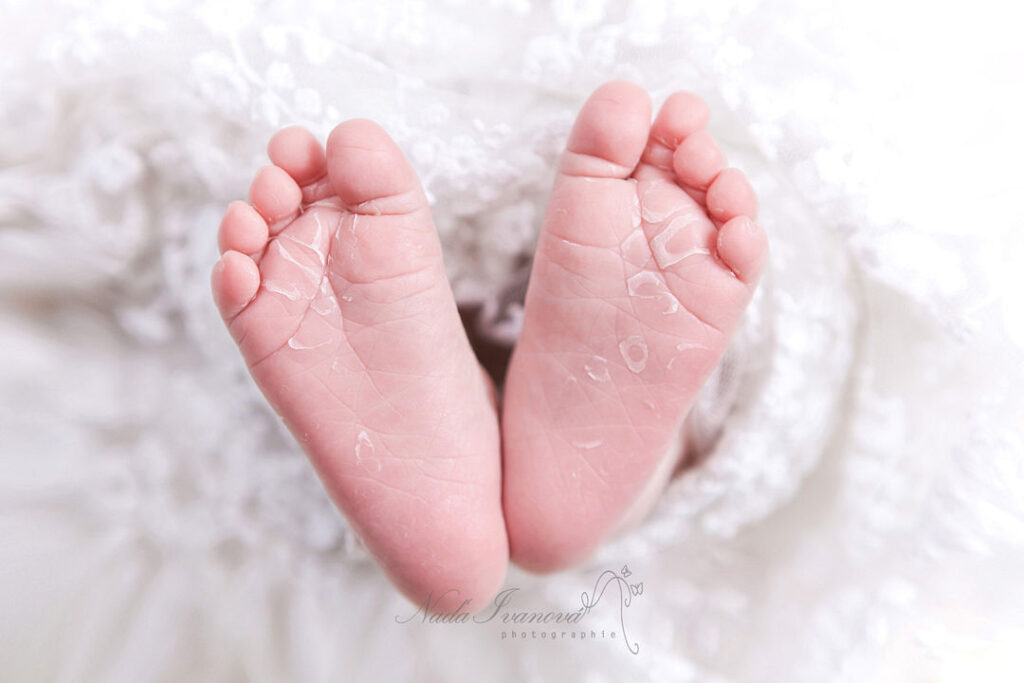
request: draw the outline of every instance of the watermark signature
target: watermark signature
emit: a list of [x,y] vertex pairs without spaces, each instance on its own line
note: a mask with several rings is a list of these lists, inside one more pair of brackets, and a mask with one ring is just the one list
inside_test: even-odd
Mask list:
[[[491,605],[475,614],[469,612],[470,600],[465,600],[453,610],[443,612],[435,609],[442,602],[459,593],[455,590],[448,590],[435,598],[432,593],[421,607],[408,616],[396,615],[396,623],[407,624],[417,620],[422,623],[443,624],[501,624],[504,628],[501,632],[501,639],[585,640],[590,639],[621,639],[629,651],[634,655],[639,653],[639,643],[630,639],[627,633],[625,613],[635,599],[643,595],[644,585],[642,581],[630,582],[635,580],[627,564],[618,571],[605,570],[597,577],[593,589],[580,593],[580,607],[566,611],[515,611],[512,604],[519,589],[514,587],[503,590],[495,597]],[[618,611],[619,631],[587,629],[583,623],[601,602]],[[522,628],[528,625],[534,627],[528,631]]]

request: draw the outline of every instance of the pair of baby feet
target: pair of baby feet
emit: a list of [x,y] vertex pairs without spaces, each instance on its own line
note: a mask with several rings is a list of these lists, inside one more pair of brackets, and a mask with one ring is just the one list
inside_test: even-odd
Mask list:
[[502,585],[509,559],[529,570],[549,572],[584,560],[611,533],[649,509],[682,452],[682,423],[699,390],[722,356],[750,299],[767,254],[767,238],[756,222],[756,199],[742,173],[729,167],[707,130],[708,107],[694,94],[679,92],[668,98],[653,124],[648,93],[628,82],[600,86],[582,107],[561,162],[535,254],[520,337],[507,374],[500,427],[494,388],[467,340],[444,269],[441,246],[420,181],[393,141],[373,122],[351,119],[333,129],[325,149],[303,128],[285,128],[269,141],[271,165],[259,170],[252,184],[249,201],[230,204],[219,231],[220,258],[212,274],[213,297],[258,386],[304,448],[334,500],[392,581],[413,601],[439,611],[481,609]]

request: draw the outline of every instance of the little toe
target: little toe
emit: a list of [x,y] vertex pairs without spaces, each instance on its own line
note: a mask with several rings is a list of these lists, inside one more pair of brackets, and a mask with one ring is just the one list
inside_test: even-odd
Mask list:
[[643,154],[644,163],[671,172],[673,165],[673,153],[686,138],[705,128],[709,120],[710,112],[706,103],[696,94],[684,91],[679,91],[670,96],[662,106],[651,128],[649,140]]
[[323,148],[310,131],[300,126],[291,126],[278,131],[269,141],[267,151],[272,162],[290,175],[300,187],[316,182],[326,175],[326,158]]
[[614,81],[601,86],[591,95],[583,106],[574,124],[559,170],[563,175],[608,178],[628,178],[633,172],[643,151],[650,129],[651,105],[647,92],[637,84],[621,81]]
[[687,186],[694,189],[704,191],[726,166],[725,157],[708,131],[701,129],[683,139],[674,152],[672,159],[672,165],[678,181]]
[[756,284],[767,260],[768,248],[767,236],[762,228],[751,218],[742,215],[731,219],[723,225],[719,231],[717,242],[717,250],[720,258],[740,280],[749,285]]
[[302,200],[302,192],[294,179],[282,168],[275,166],[265,166],[258,171],[251,185],[249,195],[251,204],[267,222],[273,234],[275,227],[280,227],[280,223],[286,219],[293,217],[298,210]]
[[706,205],[709,215],[720,223],[724,223],[738,216],[746,216],[752,219],[757,219],[757,200],[753,190],[743,173],[735,168],[727,168],[719,173],[708,187],[706,197]]
[[220,225],[218,233],[218,246],[222,254],[228,251],[234,251],[246,254],[257,254],[264,248],[269,236],[268,227],[265,221],[252,206],[242,201],[235,201],[230,204]]
[[344,204],[355,213],[375,215],[390,214],[407,214],[427,207],[426,198],[416,173],[391,137],[377,124],[368,120],[356,119],[341,123],[330,134],[327,144],[327,167],[331,187]]
[[223,318],[230,323],[251,301],[259,289],[260,279],[259,271],[254,261],[240,252],[228,250],[224,253],[212,270],[211,285],[215,302]]

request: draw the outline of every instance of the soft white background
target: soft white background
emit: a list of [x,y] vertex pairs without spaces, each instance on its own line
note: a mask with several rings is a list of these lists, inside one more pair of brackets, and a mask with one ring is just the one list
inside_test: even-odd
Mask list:
[[[1024,664],[1024,414],[1021,407],[1024,271],[1022,17],[1000,2],[614,2],[610,0],[373,1],[310,4],[80,3],[6,2],[0,17],[0,679],[15,681],[333,681],[346,680],[1013,681]],[[344,117],[365,116],[381,121],[409,154],[430,193],[454,287],[462,302],[493,300],[533,244],[558,149],[585,94],[609,78],[633,78],[660,100],[678,88],[694,89],[712,104],[713,128],[732,162],[747,170],[762,199],[762,219],[773,241],[773,266],[722,371],[711,381],[693,420],[704,440],[705,459],[674,483],[649,521],[580,569],[544,579],[511,572],[517,608],[572,610],[603,569],[629,568],[646,589],[620,617],[608,602],[587,618],[593,628],[627,626],[638,656],[618,642],[501,641],[501,625],[396,624],[411,609],[367,562],[300,453],[256,392],[208,300],[207,274],[216,257],[214,233],[225,203],[242,196],[275,127],[300,122],[323,136]]]

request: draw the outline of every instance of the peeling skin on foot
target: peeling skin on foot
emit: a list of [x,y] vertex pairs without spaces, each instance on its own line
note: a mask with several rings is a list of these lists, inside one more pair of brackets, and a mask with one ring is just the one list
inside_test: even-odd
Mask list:
[[620,253],[625,261],[637,267],[642,267],[646,265],[650,259],[650,249],[648,245],[646,237],[641,229],[637,229],[630,233],[620,244]]
[[606,382],[610,381],[610,374],[607,365],[607,359],[601,356],[595,355],[591,363],[584,364],[584,369],[587,375],[593,380],[599,382]]
[[[676,345],[676,350],[681,351],[685,351],[697,349],[707,349],[706,345],[694,342],[684,342]],[[666,370],[670,370],[673,366],[676,360],[683,356],[674,356],[667,361]]]
[[322,277],[319,290],[320,294],[311,304],[311,308],[320,315],[326,316],[339,310],[337,302],[331,289],[326,274]]
[[268,280],[265,280],[262,284],[263,289],[272,293],[279,294],[292,301],[298,300],[303,297],[294,283],[289,283],[288,287],[283,287]]
[[[274,242],[278,249],[281,256],[287,261],[295,265],[311,276],[311,281],[317,281],[321,278],[323,268],[316,269],[309,265],[301,262],[292,252],[285,248],[283,241],[287,239],[299,244],[294,238],[288,237],[283,235],[278,237]],[[311,245],[302,245],[308,247]]]
[[[665,226],[663,230],[651,239],[651,248],[656,262],[663,270],[693,255],[710,255],[710,250],[704,247],[689,246],[681,248],[677,247],[675,242],[681,242],[685,244],[692,244],[693,240],[682,233],[692,227],[694,223],[694,217],[682,213],[675,217]],[[673,240],[678,236],[679,240]]]
[[298,350],[307,350],[314,349],[329,345],[334,340],[330,332],[318,330],[306,326],[302,326],[288,341],[288,346],[293,349]]
[[294,277],[289,279],[283,279],[265,278],[261,286],[267,291],[279,294],[292,301],[311,298],[315,296],[315,292],[306,293],[309,289],[313,289],[312,284],[323,280],[323,268],[316,269],[309,265],[302,263],[284,244],[284,239],[290,239],[294,242],[293,238],[279,237],[272,242],[282,259],[299,268],[301,272],[308,276],[307,278]]
[[381,471],[382,467],[380,461],[376,456],[376,452],[375,447],[366,430],[360,430],[357,436],[355,448],[355,453],[356,463],[365,469],[376,472]]
[[627,291],[630,296],[652,300],[663,300],[667,302],[667,307],[662,312],[663,316],[679,311],[680,305],[678,301],[669,289],[662,275],[651,271],[640,271],[627,280]]
[[328,297],[319,297],[312,302],[311,306],[318,314],[326,316],[337,310],[337,305],[335,299]]
[[664,189],[657,184],[650,184],[642,194],[637,195],[641,210],[642,220],[651,225],[659,225],[676,216],[683,210],[677,202],[672,201],[671,196],[665,197]]
[[358,220],[358,214],[352,214],[350,223],[349,228],[350,232],[354,235],[356,231]]
[[702,217],[693,206],[681,205],[668,199],[656,184],[644,193],[641,203],[641,212],[643,221],[652,228],[661,230],[650,240],[650,247],[656,262],[660,268],[665,269],[693,255],[708,255],[711,251],[705,247],[693,246],[695,241],[693,232],[700,224]]
[[318,256],[321,266],[326,265],[326,246],[328,242],[326,235],[326,230],[321,221],[320,216],[318,211],[313,211],[311,214],[317,226],[316,232],[311,244],[309,245]]
[[643,215],[639,195],[634,193],[631,214],[631,223],[633,228],[637,229],[641,228]]
[[641,373],[646,367],[648,356],[648,348],[643,338],[638,335],[633,335],[623,340],[619,345],[620,352],[629,370],[634,373]]
[[[377,216],[382,215],[382,212],[379,207],[377,200],[371,200],[358,204],[355,208],[359,214],[365,214]],[[356,214],[352,214],[354,219]]]

